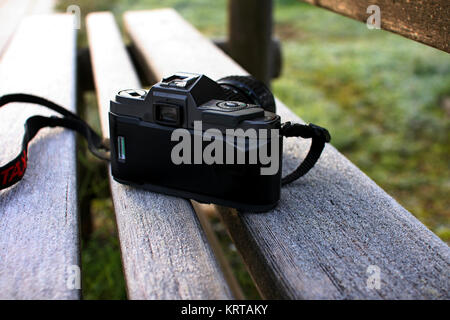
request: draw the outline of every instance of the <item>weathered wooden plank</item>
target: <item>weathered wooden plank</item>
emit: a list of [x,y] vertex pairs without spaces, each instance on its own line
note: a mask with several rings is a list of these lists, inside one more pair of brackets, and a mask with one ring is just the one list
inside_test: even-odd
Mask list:
[[32,6],[31,13],[34,14],[47,14],[53,12],[53,10],[57,0],[34,0]]
[[32,0],[15,1],[13,0],[7,0],[0,3],[0,58],[2,53],[8,42],[11,38],[14,31],[17,27],[21,19],[26,13],[30,6]]
[[[66,283],[74,273],[72,266],[80,266],[79,251],[76,172],[76,163],[75,136],[73,132],[59,128],[47,128],[40,131],[30,145],[28,166],[24,179],[14,186],[0,192],[0,299],[79,299],[81,290],[72,290]],[[24,19],[0,62],[0,95],[18,92],[35,94],[44,97],[75,111],[76,107],[76,32],[73,28],[72,18],[65,15],[43,15]],[[0,139],[2,146],[0,161],[2,165],[15,156],[20,150],[25,120],[34,114],[51,115],[55,113],[35,105],[13,103],[0,108]]]
[[[449,298],[450,286],[450,252],[448,246],[422,224],[334,148],[328,144],[321,158],[312,171],[291,185],[282,189],[281,200],[277,208],[264,214],[240,213],[224,208],[218,209],[237,247],[264,297],[271,298],[345,299],[384,298],[402,299],[423,298]],[[147,62],[145,66],[160,77],[180,70],[207,74],[216,79],[231,74],[245,74],[244,70],[203,37],[171,9],[142,12],[126,12],[125,25],[131,39]],[[304,157],[308,149],[309,141],[291,138],[285,140],[283,166],[285,173],[293,170]],[[379,290],[367,288],[368,268],[371,264],[380,267],[381,288]],[[302,121],[278,100],[277,109],[283,121]]]
[[19,0],[21,1],[13,0],[4,0],[0,2],[0,58],[9,41],[12,37],[15,30],[24,16],[31,14],[47,14],[51,12],[54,4],[54,0]]
[[300,0],[311,4],[328,9],[332,11],[363,22],[365,23],[371,14],[367,12],[367,8],[371,5],[379,5],[381,14],[381,28],[401,35],[411,39],[431,46],[450,53],[450,1],[446,0],[437,0],[433,1],[425,0],[362,0],[343,0],[339,1],[331,0]]
[[[111,188],[114,204],[129,298],[134,299],[224,299],[232,297],[219,266],[209,245],[196,215],[188,200],[165,196],[119,184],[111,178]],[[109,101],[119,89],[140,87],[139,80],[128,56],[112,14],[108,13],[94,13],[87,16],[87,23],[91,56],[103,132],[105,136],[109,136],[108,121]]]

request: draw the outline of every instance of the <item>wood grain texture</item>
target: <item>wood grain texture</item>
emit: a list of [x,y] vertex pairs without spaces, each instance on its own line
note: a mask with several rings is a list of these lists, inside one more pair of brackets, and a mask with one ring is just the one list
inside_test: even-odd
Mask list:
[[233,295],[236,300],[244,300],[245,296],[236,278],[232,268],[230,259],[228,259],[218,238],[215,231],[210,219],[211,214],[215,216],[216,211],[213,205],[207,204],[203,204],[199,203],[194,200],[191,200],[191,203],[198,217],[210,245],[214,252],[217,259],[221,266],[221,268],[228,284]]
[[381,13],[381,28],[447,52],[450,52],[450,1],[446,0],[360,0],[300,0],[316,6],[328,9],[332,11],[363,22],[365,23],[371,14],[365,12],[370,5],[379,5]]
[[[239,213],[227,208],[218,208],[231,236],[244,259],[263,296],[268,298],[319,299],[419,299],[424,298],[441,299],[450,297],[450,252],[448,246],[416,219],[333,147],[327,144],[322,156],[314,168],[304,177],[283,189],[279,206],[272,211],[263,214]],[[178,71],[204,73],[216,79],[230,74],[245,74],[245,71],[193,28],[171,9],[142,12],[129,12],[125,14],[125,25],[130,37],[147,61],[147,67],[160,77]],[[284,174],[295,168],[308,151],[310,141],[292,138],[285,139],[283,166]],[[366,285],[369,276],[367,269],[369,265],[377,265],[381,272],[381,290],[368,289]],[[283,121],[302,121],[278,100],[277,109]]]
[[0,3],[0,58],[3,51],[6,46],[11,38],[14,31],[17,27],[21,19],[26,13],[30,6],[33,0],[25,0],[21,1],[13,0],[7,0]]
[[20,22],[26,15],[35,14],[47,14],[51,12],[54,4],[54,0],[4,0],[0,2],[0,58],[8,44]]
[[31,10],[31,14],[35,15],[40,14],[47,14],[52,13],[57,2],[57,0],[34,0],[32,6]]
[[[79,299],[81,290],[72,290],[67,287],[68,267],[80,264],[79,253],[76,171],[76,151],[75,136],[73,132],[59,128],[47,128],[41,130],[29,145],[28,166],[23,180],[14,186],[0,192],[0,299]],[[24,19],[0,62],[0,95],[17,92],[34,94],[44,97],[75,111],[76,107],[76,34],[71,17],[64,15],[43,15]],[[4,164],[20,152],[25,120],[34,114],[51,115],[55,114],[45,108],[34,105],[13,103],[0,108],[0,140],[2,144],[2,151],[0,155],[0,165]]]
[[[134,299],[226,299],[232,296],[195,213],[189,201],[150,192],[119,184],[111,178],[111,188],[114,204],[129,298]],[[105,136],[109,136],[108,118],[109,102],[120,89],[140,88],[139,80],[128,56],[112,14],[108,13],[94,13],[87,16],[87,23],[91,56],[103,132]]]

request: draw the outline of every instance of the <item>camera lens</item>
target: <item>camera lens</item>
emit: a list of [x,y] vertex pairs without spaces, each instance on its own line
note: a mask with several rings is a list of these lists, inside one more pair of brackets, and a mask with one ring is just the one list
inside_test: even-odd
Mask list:
[[217,81],[224,90],[226,96],[226,100],[232,100],[245,102],[245,103],[258,105],[266,111],[275,112],[275,101],[272,94],[265,84],[250,76],[228,76]]

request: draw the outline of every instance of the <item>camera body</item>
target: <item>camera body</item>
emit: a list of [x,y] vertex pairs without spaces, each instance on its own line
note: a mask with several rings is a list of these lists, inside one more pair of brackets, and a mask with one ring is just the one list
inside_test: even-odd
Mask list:
[[275,207],[280,197],[282,137],[278,134],[281,124],[280,117],[274,113],[275,104],[271,93],[264,85],[249,77],[228,77],[216,82],[204,75],[184,73],[177,73],[152,86],[150,90],[121,90],[111,102],[109,115],[112,175],[116,181],[153,191],[194,200],[204,203],[212,203],[255,212],[268,210]]

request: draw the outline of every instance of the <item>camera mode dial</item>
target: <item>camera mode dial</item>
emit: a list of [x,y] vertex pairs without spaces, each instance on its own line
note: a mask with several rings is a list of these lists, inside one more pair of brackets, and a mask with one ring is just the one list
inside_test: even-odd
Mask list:
[[224,109],[228,111],[237,111],[246,108],[248,105],[245,103],[237,101],[223,101],[218,103],[217,102],[217,106],[222,109]]

